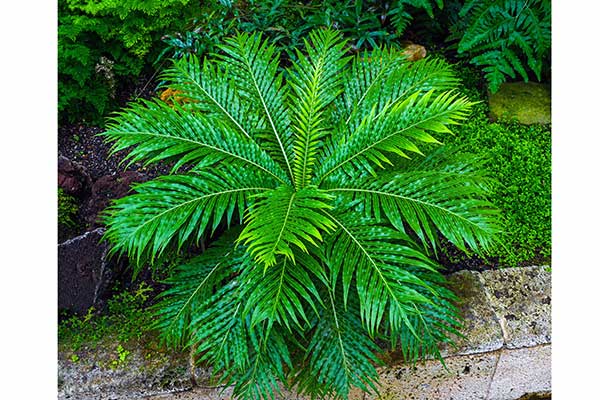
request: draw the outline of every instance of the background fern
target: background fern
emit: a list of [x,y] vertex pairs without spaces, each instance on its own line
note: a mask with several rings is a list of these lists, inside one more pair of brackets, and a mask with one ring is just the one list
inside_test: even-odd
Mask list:
[[159,2],[149,2],[138,0],[122,1],[102,0],[98,1],[82,0],[58,0],[58,51],[59,91],[58,106],[59,116],[62,121],[77,122],[83,119],[93,123],[102,123],[102,117],[117,106],[118,92],[124,84],[132,81],[155,59],[159,51],[155,45],[160,43],[160,38],[191,17],[198,8],[198,3],[190,0],[167,0]]
[[551,39],[551,2],[547,0],[470,0],[465,2],[452,29],[453,33],[449,38],[458,40],[458,54],[470,58],[471,63],[483,69],[491,91],[496,92],[501,84],[509,77],[516,80],[519,75],[523,80],[528,81],[532,73],[539,82],[542,78],[543,69],[549,67],[549,62]]

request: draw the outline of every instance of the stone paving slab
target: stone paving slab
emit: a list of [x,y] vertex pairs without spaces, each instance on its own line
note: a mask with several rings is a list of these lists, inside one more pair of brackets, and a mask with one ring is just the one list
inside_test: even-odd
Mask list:
[[143,399],[150,400],[231,400],[233,389],[231,388],[227,388],[222,391],[220,389],[210,388],[195,388],[192,390],[184,391],[177,393],[166,394],[147,397]]
[[543,345],[534,347],[512,350],[506,350],[502,351],[490,389],[489,396],[489,400],[508,400],[519,399],[530,393],[547,394],[551,393],[551,345]]
[[[417,363],[415,368],[406,364],[390,365],[379,369],[381,378],[380,396],[364,393],[358,390],[352,390],[350,400],[518,400],[531,393],[549,395],[551,388],[551,277],[546,267],[529,267],[478,272],[464,271],[449,276],[450,284],[463,300],[459,306],[465,318],[465,339],[457,339],[458,349],[444,349],[446,370],[438,360],[427,360]],[[208,388],[207,370],[196,369],[195,378],[199,386],[193,387],[188,358],[185,354],[145,352],[133,348],[126,366],[110,367],[115,358],[115,342],[110,342],[82,356],[78,362],[71,362],[69,351],[59,353],[59,399],[96,400],[144,399],[157,400],[232,400],[232,389]],[[301,395],[285,392],[281,400],[306,400]]]
[[494,371],[499,356],[499,352],[476,354],[452,357],[445,360],[447,371],[440,362],[434,360],[417,363],[415,367],[404,365],[390,367],[380,371],[380,380],[381,386],[380,395],[366,395],[365,400],[431,400],[435,399],[454,400],[468,400],[485,399]]
[[459,307],[464,319],[463,338],[457,337],[452,338],[455,342],[456,348],[448,346],[442,349],[443,357],[454,355],[466,355],[492,351],[500,349],[504,345],[504,340],[501,326],[496,314],[490,304],[480,273],[472,271],[462,271],[449,276],[449,283],[455,293],[460,293],[460,300]]
[[537,267],[513,268],[486,271],[481,274],[485,287],[489,294],[489,301],[501,323],[506,348],[512,349],[550,343],[551,339],[551,274],[545,266]]

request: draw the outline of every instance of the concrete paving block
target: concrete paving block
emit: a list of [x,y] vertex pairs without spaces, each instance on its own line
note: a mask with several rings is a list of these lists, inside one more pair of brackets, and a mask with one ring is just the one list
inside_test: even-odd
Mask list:
[[537,394],[539,395],[551,393],[551,345],[544,345],[534,347],[512,350],[502,350],[489,393],[488,400],[511,400],[523,398],[527,395]]
[[486,271],[481,274],[485,287],[489,294],[491,304],[501,323],[506,347],[510,349],[546,344],[551,342],[551,274],[544,265],[539,267],[513,268]]
[[177,393],[171,393],[144,398],[146,400],[232,400],[232,396],[233,388],[227,388],[224,390],[217,388],[195,388],[192,390],[184,391]]
[[443,348],[442,353],[443,357],[454,355],[463,355],[493,351],[502,348],[504,341],[501,326],[487,296],[479,273],[474,271],[462,271],[449,276],[449,282],[451,287],[460,299],[459,307],[464,318],[462,332],[464,338],[452,337],[458,348],[447,346]]
[[435,399],[454,400],[483,400],[488,392],[495,366],[500,352],[484,353],[447,358],[445,362],[448,369],[444,369],[440,362],[431,360],[417,363],[414,369],[409,365],[402,365],[380,369],[380,395],[366,395],[364,400],[431,400]]

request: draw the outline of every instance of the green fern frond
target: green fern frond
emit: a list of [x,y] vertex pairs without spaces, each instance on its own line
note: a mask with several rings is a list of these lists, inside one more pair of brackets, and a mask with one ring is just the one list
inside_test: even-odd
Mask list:
[[208,59],[201,62],[194,54],[174,62],[173,66],[163,73],[162,78],[169,82],[169,87],[177,91],[179,96],[186,101],[185,107],[194,109],[204,114],[210,114],[221,120],[246,137],[250,138],[259,131],[264,129],[264,121],[260,119],[249,109],[251,104],[242,100],[228,73],[222,69],[220,64]]
[[[430,298],[415,290],[410,285],[427,285],[414,274],[408,273],[405,267],[410,266],[432,271],[435,267],[427,257],[411,246],[411,241],[408,237],[373,220],[364,219],[359,220],[342,215],[337,218],[330,216],[340,228],[328,241],[328,258],[334,283],[341,272],[343,286],[344,300],[346,304],[351,283],[355,278],[360,302],[361,319],[372,337],[380,330],[384,315],[388,315],[388,321],[391,331],[396,333],[405,327],[417,335],[408,318],[414,304],[431,302]],[[336,254],[345,254],[347,257],[336,257]],[[435,289],[429,288],[433,292],[429,295],[435,295]]]
[[406,61],[403,54],[395,49],[380,49],[376,48],[370,53],[366,53],[360,58],[355,59],[351,71],[344,82],[344,90],[338,101],[340,110],[351,110],[342,116],[351,129],[355,129],[368,114],[373,110],[378,114],[391,103],[396,105],[417,92],[424,94],[430,91],[442,92],[457,87],[458,81],[450,65],[439,59],[425,59],[414,62]]
[[279,330],[264,328],[268,321],[252,326],[249,316],[245,316],[244,310],[247,298],[250,293],[249,288],[243,284],[246,275],[253,266],[252,260],[247,257],[242,263],[244,269],[238,279],[233,279],[204,303],[190,323],[190,330],[195,332],[189,342],[195,345],[201,361],[209,362],[213,367],[213,375],[218,378],[218,382],[223,385],[235,384],[234,393],[235,398],[253,399],[257,398],[274,399],[280,394],[279,382],[285,383],[285,370],[292,367],[291,356],[283,333]]
[[272,327],[274,323],[284,326],[292,333],[294,329],[303,330],[308,320],[305,310],[305,306],[310,306],[314,312],[318,312],[316,304],[322,303],[309,269],[301,263],[293,264],[288,258],[284,258],[264,271],[259,268],[252,270],[244,281],[244,285],[248,288],[249,293],[244,311],[245,314],[251,314],[251,325],[253,326],[266,320],[268,330]]
[[345,44],[338,35],[331,31],[312,32],[309,36],[310,42],[305,39],[306,56],[297,50],[297,60],[290,72],[289,84],[299,102],[294,102],[290,104],[294,121],[292,125],[296,136],[294,146],[295,157],[293,163],[293,167],[296,187],[303,188],[310,182],[318,148],[321,143],[323,137],[327,135],[327,122],[324,111],[334,100],[341,91],[341,84],[342,80],[339,72],[350,59],[343,57],[343,48]]
[[538,80],[541,79],[542,67],[546,61],[550,49],[551,31],[551,5],[549,0],[468,0],[460,11],[461,20],[453,27],[453,37],[461,36],[458,45],[458,52],[471,58],[471,63],[481,67],[484,71],[492,92],[497,91],[501,83],[505,81],[507,76],[515,79],[515,70],[526,82],[530,78],[524,65],[528,66]]
[[191,338],[190,324],[195,315],[203,308],[206,301],[211,298],[215,290],[220,287],[221,283],[236,273],[239,273],[246,258],[245,249],[235,246],[234,240],[239,234],[239,229],[234,228],[229,231],[213,244],[202,254],[193,258],[178,266],[173,275],[165,281],[170,287],[158,296],[159,301],[153,308],[155,319],[153,327],[159,330],[166,344],[179,347],[187,345]]
[[288,109],[284,106],[288,95],[288,88],[284,85],[281,73],[277,72],[280,57],[275,52],[275,47],[268,45],[266,41],[261,41],[261,34],[248,35],[240,34],[227,40],[225,45],[220,47],[226,55],[221,57],[221,62],[235,84],[242,99],[260,109],[259,114],[265,121],[266,128],[261,132],[256,132],[258,136],[271,146],[267,149],[272,157],[283,164],[293,180],[292,164],[293,156],[293,137]]
[[326,305],[314,322],[312,339],[307,348],[306,367],[299,371],[295,379],[295,383],[299,392],[310,395],[313,399],[326,397],[331,394],[333,399],[347,399],[352,387],[357,387],[367,392],[377,392],[376,384],[378,375],[374,365],[382,364],[376,354],[382,351],[366,333],[362,325],[356,306],[351,301],[348,307],[344,307],[335,301],[334,289],[328,285],[325,291]]
[[[414,93],[400,103],[390,102],[377,114],[374,110],[365,118],[348,139],[344,146],[339,146],[328,155],[317,174],[317,178],[320,183],[336,171],[342,171],[349,176],[353,176],[360,172],[374,173],[376,167],[383,168],[384,164],[392,165],[385,153],[394,153],[410,159],[406,152],[422,154],[415,142],[430,143],[440,143],[428,132],[439,133],[451,133],[447,126],[456,124],[465,119],[472,104],[465,98],[460,98],[451,92],[446,92],[434,97],[434,92],[430,91],[421,96],[419,92]],[[371,132],[368,136],[365,132]]]
[[424,246],[432,246],[435,251],[437,241],[437,232],[441,233],[446,239],[465,252],[469,248],[478,252],[488,251],[494,246],[497,234],[502,230],[497,222],[499,216],[497,210],[483,198],[489,187],[486,178],[473,169],[474,165],[451,168],[446,165],[443,170],[429,168],[425,170],[412,170],[404,173],[392,172],[382,174],[375,178],[367,177],[361,181],[341,180],[329,192],[348,196],[348,201],[359,199],[364,206],[366,215],[379,219],[384,215],[396,229],[402,232],[407,232],[409,228],[419,237]]
[[307,252],[307,244],[317,246],[317,242],[322,242],[322,232],[331,231],[335,224],[321,211],[333,207],[327,203],[332,197],[314,188],[306,188],[296,191],[286,186],[282,186],[274,190],[267,192],[263,195],[257,196],[258,200],[251,208],[248,214],[247,225],[240,235],[239,241],[248,246],[248,250],[255,256],[258,262],[266,268],[276,263],[276,255],[280,254],[294,262],[294,251],[292,246],[296,246],[303,251]]
[[160,161],[177,160],[171,171],[176,172],[182,165],[194,163],[198,166],[209,166],[224,160],[235,162],[239,165],[257,169],[266,173],[283,183],[290,181],[279,165],[263,150],[255,143],[244,138],[216,120],[207,118],[180,108],[173,108],[163,102],[144,102],[131,105],[128,110],[122,112],[111,121],[106,132],[100,134],[112,143],[111,154],[122,150],[131,149],[123,161],[130,163],[143,162],[147,165]]
[[104,236],[116,245],[112,246],[111,252],[125,252],[139,267],[147,258],[151,261],[162,253],[170,244],[174,244],[179,248],[190,239],[198,241],[208,229],[214,231],[224,218],[229,226],[232,222],[235,211],[242,218],[250,195],[273,189],[274,183],[263,176],[246,174],[243,179],[239,169],[230,167],[209,172],[202,171],[195,174],[185,175],[166,176],[134,186],[135,194],[117,200],[105,213],[105,222],[109,227]]

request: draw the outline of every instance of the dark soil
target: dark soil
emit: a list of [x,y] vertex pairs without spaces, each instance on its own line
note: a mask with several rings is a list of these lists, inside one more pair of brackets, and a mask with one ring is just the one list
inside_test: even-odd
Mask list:
[[151,177],[155,177],[161,175],[169,173],[169,167],[163,164],[155,164],[145,167],[139,163],[135,163],[129,166],[122,162],[127,152],[121,151],[109,156],[111,146],[105,142],[103,138],[97,135],[105,130],[98,127],[90,127],[82,125],[68,125],[59,128],[58,135],[58,154],[66,157],[81,164],[88,172],[93,181],[107,175],[113,175],[120,172],[129,171],[134,171],[141,172]]
[[[98,134],[105,130],[95,126],[88,126],[82,123],[59,126],[58,133],[58,156],[62,155],[81,164],[86,169],[93,181],[105,175],[113,175],[119,172],[128,171],[140,171],[151,177],[169,173],[169,168],[163,165],[154,165],[147,168],[138,163],[132,165],[126,168],[126,164],[120,164],[127,152],[122,151],[109,156],[110,146]],[[153,75],[146,74],[136,82],[125,86],[119,94],[118,104],[125,106],[128,102],[140,99],[151,99],[156,95],[155,88],[158,83]]]

